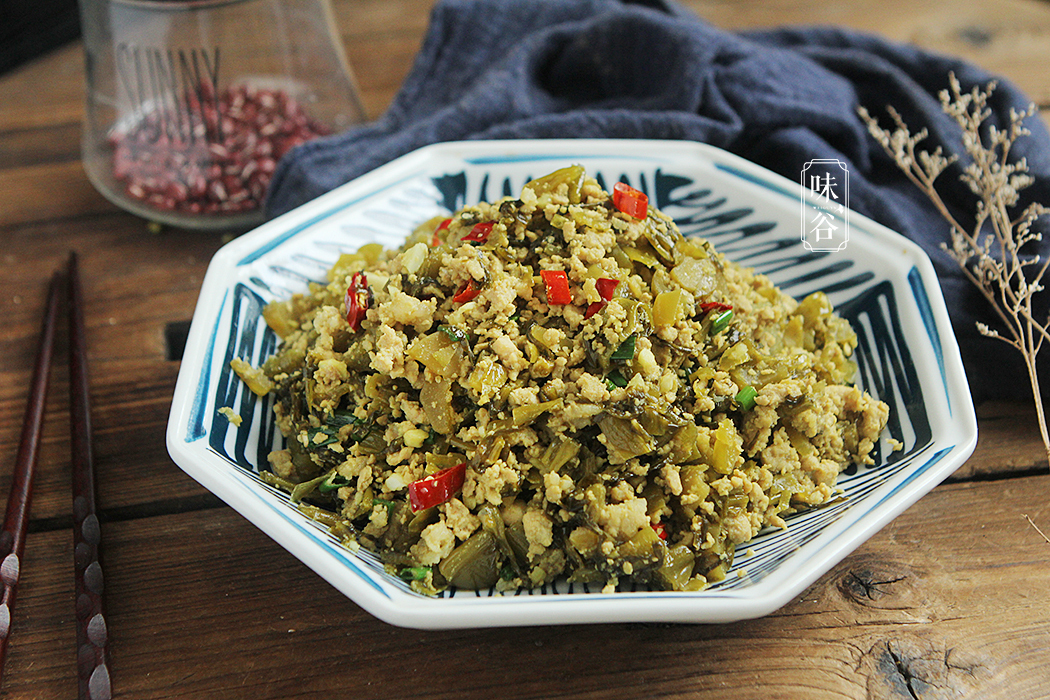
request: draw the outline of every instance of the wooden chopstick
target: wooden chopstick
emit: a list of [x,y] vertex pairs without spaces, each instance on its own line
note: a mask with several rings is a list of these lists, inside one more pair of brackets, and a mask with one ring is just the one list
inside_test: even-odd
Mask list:
[[12,623],[12,615],[25,545],[25,535],[29,517],[34,473],[39,453],[39,446],[50,373],[51,360],[53,352],[56,320],[58,314],[61,277],[56,271],[51,280],[44,319],[30,389],[3,527],[0,533],[0,583],[2,590],[0,597],[0,680],[2,675]]
[[80,281],[77,257],[74,252],[69,258],[68,273],[70,398],[70,408],[74,533],[74,565],[77,630],[77,661],[79,696],[80,700],[109,700],[111,696],[111,682],[108,665],[108,633],[103,603],[103,577],[99,554],[101,531],[96,509],[94,466],[86,347]]

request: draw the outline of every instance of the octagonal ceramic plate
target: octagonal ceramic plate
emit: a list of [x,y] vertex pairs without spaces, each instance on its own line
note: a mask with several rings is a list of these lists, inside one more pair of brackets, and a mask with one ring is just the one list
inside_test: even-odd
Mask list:
[[[855,213],[849,215],[849,244],[835,252],[813,251],[802,243],[800,214],[801,186],[719,150],[692,142],[586,140],[440,143],[406,155],[235,240],[216,253],[203,284],[176,387],[167,434],[168,450],[179,466],[363,608],[394,625],[428,628],[634,621],[723,622],[764,615],[782,606],[957,468],[971,454],[976,442],[976,420],[955,341],[932,266],[917,245]],[[518,193],[527,180],[575,162],[583,165],[607,187],[619,179],[647,192],[652,203],[677,220],[684,234],[707,237],[728,257],[763,273],[796,298],[823,289],[858,333],[859,384],[891,406],[890,421],[872,467],[852,467],[839,478],[843,497],[824,507],[789,517],[787,530],[767,530],[738,550],[733,569],[725,580],[701,592],[656,592],[624,584],[613,594],[580,584],[564,583],[511,593],[450,591],[437,598],[416,594],[367,551],[351,551],[257,476],[267,466],[266,453],[282,444],[267,401],[254,397],[228,368],[231,358],[242,357],[256,365],[273,352],[278,341],[260,317],[265,303],[304,290],[311,280],[320,281],[338,256],[373,241],[396,247],[417,223],[470,203]],[[243,418],[241,426],[233,426],[218,409],[228,407]],[[892,451],[888,438],[904,443],[903,450]]]

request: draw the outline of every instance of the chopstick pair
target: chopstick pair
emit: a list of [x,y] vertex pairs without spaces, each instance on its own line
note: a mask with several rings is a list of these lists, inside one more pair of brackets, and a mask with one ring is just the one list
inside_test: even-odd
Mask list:
[[[78,697],[82,700],[110,700],[112,692],[108,666],[108,636],[102,600],[103,578],[99,560],[100,528],[96,510],[88,379],[80,278],[76,254],[71,252],[67,269],[67,301],[69,320],[70,413],[73,508],[75,595],[77,629],[77,659]],[[56,271],[51,279],[43,324],[3,527],[0,533],[0,681],[2,676],[12,624],[12,613],[22,567],[35,468],[37,464],[62,285],[62,274]]]

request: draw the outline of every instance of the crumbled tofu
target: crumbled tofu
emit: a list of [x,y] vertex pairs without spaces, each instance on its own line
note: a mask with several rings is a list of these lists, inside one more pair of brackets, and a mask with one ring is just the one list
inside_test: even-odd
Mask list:
[[524,531],[529,544],[528,557],[534,559],[544,552],[553,542],[553,524],[550,518],[542,511],[535,509],[529,509],[523,516]]
[[284,450],[271,451],[267,456],[267,460],[274,474],[284,479],[288,479],[292,477],[294,472],[294,468],[289,450],[283,449]]
[[418,332],[426,332],[432,327],[436,300],[422,300],[395,289],[391,293],[389,300],[379,306],[377,315],[382,324],[388,325],[399,324],[406,326],[411,326]]
[[411,547],[410,555],[422,565],[433,565],[438,563],[452,552],[456,541],[455,535],[443,519],[426,527],[422,532],[419,542]]
[[595,520],[604,531],[615,541],[625,541],[629,539],[643,527],[648,526],[647,503],[644,498],[635,498],[624,502],[613,504],[604,504],[597,509]]
[[457,498],[452,498],[443,506],[447,523],[455,535],[460,540],[466,540],[480,525],[480,519],[475,515]]
[[226,417],[229,422],[236,427],[240,427],[242,423],[242,417],[231,408],[223,406],[218,409],[218,413]]
[[516,372],[520,372],[524,370],[528,367],[528,363],[522,353],[508,336],[501,336],[492,343],[493,349],[507,370]]
[[378,372],[392,376],[402,375],[404,371],[405,355],[405,345],[403,335],[388,326],[381,326],[378,330],[378,337],[376,345],[376,352],[372,359],[372,365]]

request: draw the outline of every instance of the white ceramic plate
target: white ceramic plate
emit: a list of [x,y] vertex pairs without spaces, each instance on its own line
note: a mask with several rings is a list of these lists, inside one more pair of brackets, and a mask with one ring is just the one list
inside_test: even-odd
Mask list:
[[[177,382],[167,433],[168,451],[180,467],[365,609],[393,625],[430,628],[638,621],[723,622],[765,615],[785,604],[958,467],[971,454],[976,442],[976,420],[955,340],[931,264],[917,245],[860,215],[850,214],[848,246],[837,252],[812,252],[802,245],[800,205],[801,186],[722,151],[692,142],[617,140],[556,140],[443,143],[408,154],[233,241],[215,255],[204,281]],[[258,364],[274,350],[277,339],[260,318],[263,304],[305,289],[309,280],[321,280],[338,255],[373,241],[396,247],[417,223],[464,205],[516,193],[527,180],[576,162],[609,187],[620,179],[648,192],[651,202],[678,221],[685,235],[704,235],[729,257],[765,274],[794,297],[823,289],[858,333],[859,384],[892,406],[886,435],[905,444],[894,453],[883,439],[874,467],[849,469],[838,481],[846,497],[828,506],[790,517],[788,530],[769,530],[740,548],[728,578],[702,592],[659,592],[622,586],[615,594],[568,583],[509,594],[455,591],[433,598],[416,594],[365,551],[351,552],[256,476],[268,452],[281,442],[267,401],[256,399],[228,368],[233,356]],[[227,406],[244,418],[238,429],[217,411]]]

